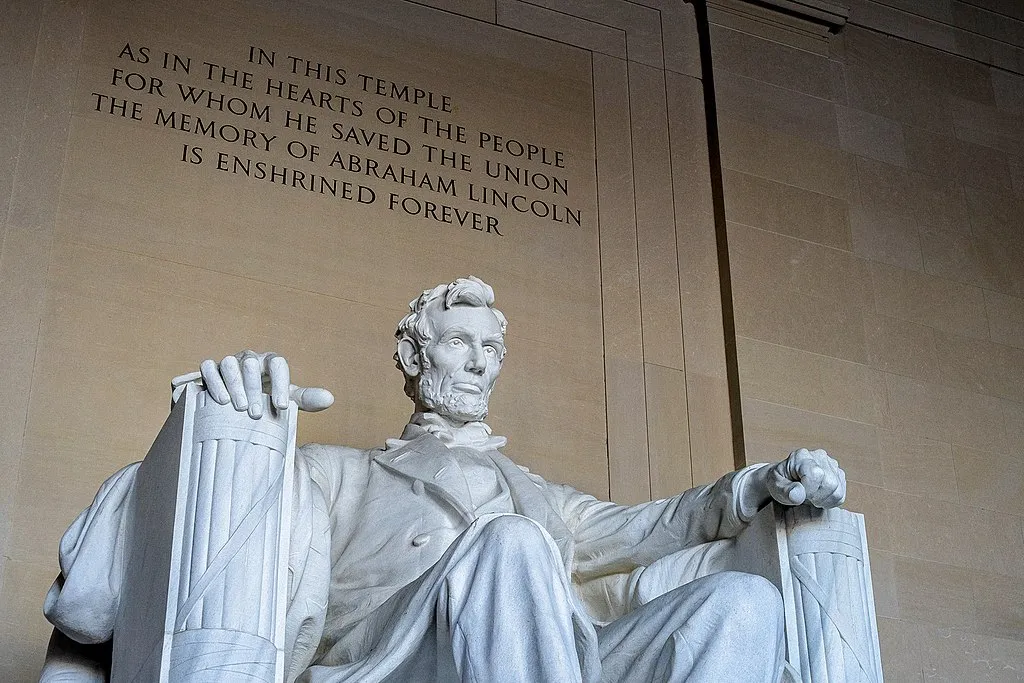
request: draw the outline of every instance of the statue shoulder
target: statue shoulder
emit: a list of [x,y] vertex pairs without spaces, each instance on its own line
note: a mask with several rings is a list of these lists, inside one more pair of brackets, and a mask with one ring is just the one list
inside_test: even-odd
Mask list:
[[375,449],[363,449],[339,445],[308,443],[297,447],[297,453],[308,459],[322,460],[327,459],[341,461],[367,461],[372,458]]
[[351,485],[358,485],[366,480],[373,457],[377,451],[373,449],[361,449],[347,446],[309,443],[296,448],[296,463],[299,468],[308,468],[309,475],[327,489],[335,489],[344,481]]

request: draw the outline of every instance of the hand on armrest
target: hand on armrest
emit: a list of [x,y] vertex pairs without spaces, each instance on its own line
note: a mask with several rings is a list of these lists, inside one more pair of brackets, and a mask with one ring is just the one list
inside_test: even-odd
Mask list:
[[772,500],[784,505],[794,506],[806,503],[821,508],[837,507],[844,502],[846,494],[846,477],[836,460],[820,449],[811,451],[802,448],[791,453],[785,460],[770,466],[762,466],[747,472],[742,488],[740,506],[743,517],[750,517]]
[[198,372],[190,372],[172,379],[172,401],[176,401],[186,384],[201,380],[212,398],[223,406],[231,402],[238,412],[247,411],[254,420],[262,416],[263,406],[260,396],[267,385],[275,410],[285,410],[290,400],[294,400],[300,410],[314,412],[326,409],[333,404],[334,398],[330,391],[322,388],[303,388],[290,383],[290,369],[284,357],[271,352],[258,353],[249,349],[224,358],[220,363],[210,359],[203,361]]

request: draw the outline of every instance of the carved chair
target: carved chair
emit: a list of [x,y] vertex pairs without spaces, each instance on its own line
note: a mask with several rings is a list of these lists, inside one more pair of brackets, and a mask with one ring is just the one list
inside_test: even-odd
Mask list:
[[[279,683],[284,680],[284,621],[287,584],[287,558],[297,411],[294,405],[283,417],[266,407],[259,421],[213,401],[195,385],[187,386],[138,472],[126,583],[115,627],[111,681],[235,681]],[[641,573],[634,596],[642,603],[687,579],[728,568],[764,575],[778,586],[784,600],[787,661],[784,679],[806,683],[881,682],[882,676],[863,516],[849,511],[768,506],[737,539],[718,541],[655,563]]]

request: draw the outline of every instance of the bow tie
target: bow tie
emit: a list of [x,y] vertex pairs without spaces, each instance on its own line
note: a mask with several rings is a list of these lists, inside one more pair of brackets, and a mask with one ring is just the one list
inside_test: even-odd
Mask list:
[[426,433],[433,435],[448,447],[465,447],[482,451],[499,449],[507,444],[507,438],[500,436],[491,436],[491,429],[486,423],[478,421],[457,426],[453,426],[434,413],[415,413],[405,428],[400,439],[388,439],[385,446],[389,449],[398,447]]

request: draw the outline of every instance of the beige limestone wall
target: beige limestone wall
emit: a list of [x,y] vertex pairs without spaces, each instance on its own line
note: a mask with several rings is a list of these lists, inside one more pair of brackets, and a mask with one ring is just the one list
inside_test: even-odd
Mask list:
[[[300,439],[371,446],[398,432],[410,409],[390,357],[393,326],[419,288],[471,272],[491,281],[510,320],[509,359],[492,405],[494,428],[510,437],[509,455],[546,476],[622,502],[645,500],[713,479],[733,466],[721,309],[696,26],[692,7],[666,0],[548,3],[484,0],[421,2],[354,0],[342,3],[252,1],[163,3],[110,0],[9,2],[0,31],[0,60],[6,96],[0,104],[0,194],[4,208],[0,254],[0,439],[0,681],[31,681],[38,673],[49,628],[40,613],[41,599],[57,571],[56,550],[61,533],[111,472],[143,454],[167,412],[169,377],[247,346],[277,350],[292,359],[297,382],[326,384],[340,396],[332,410],[300,420]],[[431,165],[422,157],[405,165],[455,178],[463,190],[455,199],[327,164],[335,150],[395,162],[397,154],[332,138],[332,124],[398,134],[368,115],[387,104],[410,115],[433,114],[465,126],[469,137],[484,130],[564,150],[566,169],[518,163],[567,178],[582,225],[570,227],[508,211],[499,212],[503,237],[389,209],[389,191],[472,210],[467,183],[488,181],[479,163],[496,155],[464,142],[438,141],[473,155],[473,171]],[[381,199],[371,206],[299,185],[258,181],[220,166],[235,169],[233,156],[371,187]],[[309,75],[290,73],[289,53],[348,70],[349,82],[322,88],[365,102],[363,117],[301,101],[305,88],[321,89]],[[354,73],[366,73],[452,96],[452,111],[444,113],[359,89]],[[180,101],[177,82],[272,106],[269,120]],[[242,145],[196,133],[195,116],[279,137],[277,143]],[[204,60],[253,73],[253,88],[208,78]],[[298,83],[298,101],[269,96],[262,86],[269,77]],[[319,117],[316,133],[284,125],[285,111]],[[284,144],[293,138],[323,150],[317,160],[295,158]],[[191,72],[163,68],[163,51],[193,58]],[[253,45],[279,52],[275,66],[247,61]],[[403,129],[402,136],[416,145],[432,142],[429,132]]]
[[[826,447],[845,465],[850,482],[848,507],[866,514],[884,667],[888,681],[1017,681],[1024,670],[1024,248],[1024,64],[1012,61],[1024,42],[1024,23],[1008,14],[1019,3],[851,2],[851,22],[837,37],[767,34],[720,13],[711,33],[740,372],[746,457],[751,462],[774,458],[779,451],[807,443]],[[992,43],[993,30],[999,28],[1000,57],[975,53],[966,46]]]
[[[724,347],[696,26],[691,6],[666,0],[539,3],[510,1],[346,2],[341,13],[307,2],[286,12],[273,2],[234,3],[189,34],[185,13],[167,16],[153,3],[12,2],[0,28],[0,68],[6,96],[0,105],[0,196],[4,207],[0,256],[0,368],[0,681],[33,680],[48,632],[38,607],[55,570],[56,539],[107,474],[142,454],[166,411],[166,379],[203,359],[248,345],[281,350],[296,358],[298,378],[359,390],[327,413],[304,420],[303,438],[369,445],[394,432],[408,410],[386,350],[391,328],[415,288],[471,270],[493,281],[512,323],[510,364],[494,402],[495,426],[512,436],[511,455],[547,475],[624,502],[668,494],[732,468]],[[867,513],[886,673],[890,680],[1015,680],[1023,665],[1024,483],[1024,249],[1021,234],[1024,162],[1020,37],[1012,2],[851,2],[851,24],[837,37],[773,30],[770,40],[715,13],[712,33],[747,460],[774,459],[796,445],[823,445],[840,457],[851,477],[850,507]],[[329,208],[306,197],[174,169],[166,157],[185,135],[116,121],[89,108],[92,85],[113,66],[108,49],[126,34],[231,56],[254,35],[342,58],[354,54],[383,70],[451,88],[477,109],[464,114],[473,126],[497,118],[506,128],[573,142],[590,228],[570,239],[530,239],[478,249],[471,236],[445,242],[455,253],[431,246],[431,262],[391,276],[385,261],[411,248],[409,220],[385,221],[378,212]],[[552,433],[572,445],[553,454],[538,448]],[[521,407],[535,408],[544,429],[534,429]],[[267,265],[282,255],[288,267],[266,274]]]

